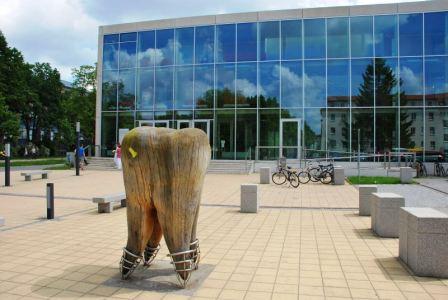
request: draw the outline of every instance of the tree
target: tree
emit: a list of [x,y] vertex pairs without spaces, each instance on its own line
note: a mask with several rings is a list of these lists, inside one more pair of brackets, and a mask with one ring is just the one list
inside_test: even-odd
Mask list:
[[9,110],[9,108],[6,104],[4,98],[0,95],[0,144],[4,144],[6,142],[14,142],[17,138],[19,134],[19,128],[20,124],[18,116]]

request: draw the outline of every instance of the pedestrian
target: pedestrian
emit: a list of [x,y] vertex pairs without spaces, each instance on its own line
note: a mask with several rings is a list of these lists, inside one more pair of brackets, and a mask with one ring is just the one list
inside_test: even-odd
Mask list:
[[85,154],[84,148],[82,144],[78,149],[79,165],[79,166],[81,170],[84,170]]
[[117,169],[121,170],[122,169],[121,154],[121,146],[119,142],[116,146],[116,149],[114,151],[114,161]]

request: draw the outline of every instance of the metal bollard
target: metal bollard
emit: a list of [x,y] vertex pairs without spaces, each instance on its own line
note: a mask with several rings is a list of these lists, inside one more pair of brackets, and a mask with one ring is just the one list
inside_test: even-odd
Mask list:
[[11,157],[10,144],[8,143],[6,144],[5,145],[5,186],[10,186],[10,155]]
[[47,183],[47,219],[54,219],[54,184],[52,183]]

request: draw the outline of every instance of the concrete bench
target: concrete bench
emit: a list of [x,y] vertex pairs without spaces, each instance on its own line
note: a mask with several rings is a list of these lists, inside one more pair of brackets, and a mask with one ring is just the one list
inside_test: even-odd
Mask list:
[[377,185],[360,185],[358,189],[359,193],[359,215],[362,216],[370,216],[371,214],[371,201],[372,193],[376,193],[377,191]]
[[260,184],[270,184],[271,178],[271,171],[270,167],[260,167]]
[[47,179],[48,178],[48,174],[52,172],[51,171],[39,170],[35,171],[31,171],[23,172],[20,175],[25,177],[25,181],[31,181],[32,176],[35,175],[41,175],[42,180],[43,179]]
[[345,183],[345,169],[340,166],[335,166],[334,169],[333,184],[336,185],[344,185]]
[[400,209],[399,216],[399,256],[402,261],[406,263],[413,272],[418,276],[428,276],[433,277],[448,278],[448,208],[407,207]]
[[122,207],[126,207],[126,197],[125,193],[119,193],[115,194],[106,195],[99,197],[95,197],[92,199],[93,203],[99,204],[98,205],[98,213],[111,213],[113,210],[113,205],[119,202],[121,206]]
[[4,218],[0,216],[0,227],[5,225],[5,219]]
[[412,183],[413,173],[414,170],[410,167],[400,167],[400,182],[403,183]]
[[397,194],[391,193],[373,193],[371,199],[371,227],[373,231],[381,237],[398,237],[399,233],[399,208],[405,206],[405,198]]
[[240,211],[243,213],[257,213],[259,208],[259,202],[258,185],[256,184],[242,184],[241,187],[241,198]]

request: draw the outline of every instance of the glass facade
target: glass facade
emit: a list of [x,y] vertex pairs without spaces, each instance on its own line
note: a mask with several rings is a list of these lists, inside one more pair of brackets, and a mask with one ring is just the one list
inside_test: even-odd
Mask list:
[[179,128],[194,127],[204,130],[209,138],[214,159],[244,159],[273,160],[282,155],[291,158],[343,157],[352,155],[357,149],[359,131],[361,152],[370,154],[394,151],[415,151],[419,158],[429,161],[448,158],[448,12],[432,12],[344,17],[336,17],[296,20],[280,20],[186,27],[103,35],[101,98],[101,143],[103,156],[110,156],[115,143],[119,142],[119,131],[137,126],[150,126]]

